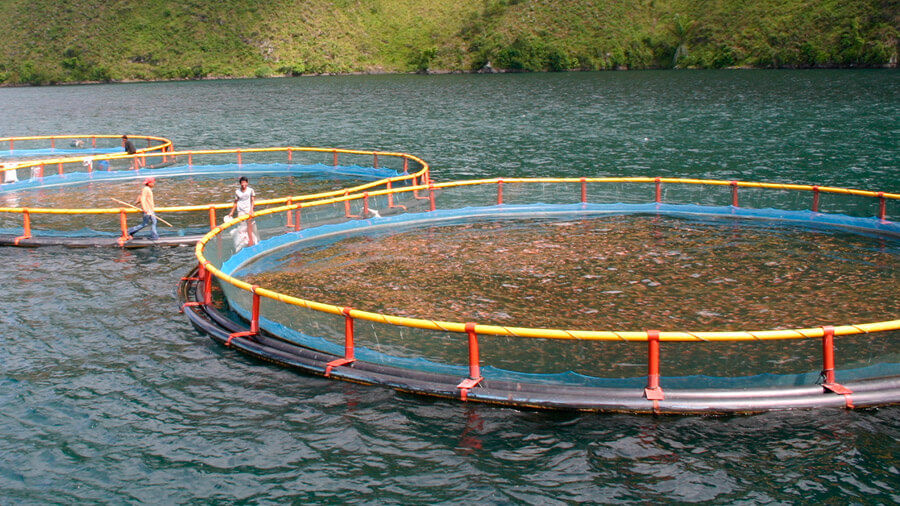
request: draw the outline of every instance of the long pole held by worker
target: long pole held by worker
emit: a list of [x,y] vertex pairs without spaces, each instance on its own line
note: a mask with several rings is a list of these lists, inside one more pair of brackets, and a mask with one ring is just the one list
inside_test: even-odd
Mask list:
[[[112,197],[109,197],[113,200],[121,204],[131,207],[131,208],[141,210],[141,209],[136,206],[131,204]],[[170,223],[158,216],[157,215],[157,219],[161,222],[170,227],[174,228],[174,226]]]

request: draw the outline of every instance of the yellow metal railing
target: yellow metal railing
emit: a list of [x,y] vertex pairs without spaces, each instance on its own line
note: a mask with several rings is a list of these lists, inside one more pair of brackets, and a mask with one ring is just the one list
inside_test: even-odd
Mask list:
[[[374,167],[379,168],[379,159],[400,159],[403,173],[395,177],[381,179],[353,187],[325,192],[256,200],[257,207],[321,199],[367,190],[381,186],[391,188],[394,183],[409,181],[413,184],[429,181],[430,168],[427,162],[416,156],[404,153],[326,148],[300,147],[273,147],[264,148],[200,150],[180,151],[165,151],[151,155],[168,162],[186,158],[188,167],[193,166],[194,157],[208,155],[234,155],[238,165],[242,164],[245,156],[260,153],[284,153],[288,162],[293,161],[293,153],[323,153],[331,155],[333,166],[338,167],[339,155],[359,155],[372,157]],[[97,215],[110,214],[121,215],[141,212],[136,209],[117,207],[101,208],[0,207],[0,213],[22,214],[24,222],[24,238],[31,237],[31,217],[37,215]],[[156,208],[157,213],[182,213],[202,211],[208,211],[210,229],[216,225],[216,210],[232,208],[233,202],[221,202],[198,205],[161,207]],[[48,159],[21,163],[15,167],[20,169],[57,164],[61,174],[69,172],[84,172],[80,158]],[[151,156],[145,153],[131,155],[125,154],[93,155],[92,160],[133,160],[137,158]],[[141,169],[138,173],[142,176],[153,176],[153,169]],[[134,169],[119,169],[125,173]]]
[[[429,211],[436,211],[435,191],[457,187],[483,185],[497,185],[497,204],[503,204],[503,189],[505,184],[575,184],[581,185],[581,202],[587,202],[587,183],[618,183],[655,184],[656,202],[661,202],[661,184],[682,184],[728,186],[732,188],[732,206],[738,206],[738,188],[758,188],[814,192],[814,205],[817,209],[819,193],[846,194],[879,199],[879,219],[885,221],[885,200],[900,199],[900,194],[802,185],[692,179],[634,177],[630,178],[572,178],[508,179],[502,178],[420,185],[395,189],[367,192],[267,209],[214,228],[195,245],[195,253],[199,263],[198,301],[187,304],[212,305],[212,278],[249,293],[252,301],[250,313],[250,330],[231,334],[225,344],[230,344],[232,339],[252,337],[260,332],[261,298],[315,311],[345,317],[344,356],[323,364],[326,377],[336,367],[348,366],[355,362],[354,347],[354,321],[358,320],[394,326],[467,335],[468,342],[468,361],[469,375],[457,385],[462,400],[466,400],[469,391],[479,385],[483,379],[481,374],[478,335],[566,340],[647,342],[647,380],[644,397],[658,406],[657,402],[666,398],[660,383],[660,342],[680,342],[769,341],[774,340],[822,338],[822,386],[824,391],[844,395],[847,406],[852,407],[851,390],[836,381],[834,343],[835,336],[900,330],[900,319],[866,323],[856,323],[808,328],[736,331],[642,330],[637,331],[557,329],[516,327],[404,317],[338,306],[296,297],[254,285],[224,273],[203,256],[206,245],[221,232],[246,221],[278,213],[290,214],[299,210],[343,202],[349,210],[349,201],[363,200],[363,208],[368,210],[368,200],[380,196],[412,192],[415,197],[429,200]],[[428,197],[417,197],[416,192],[426,192]]]
[[[760,188],[846,194],[883,199],[900,200],[900,194],[815,186],[693,179],[631,177],[627,178],[501,178],[437,183],[369,192],[365,195],[358,193],[264,210],[215,227],[196,243],[195,252],[201,266],[219,280],[262,297],[305,308],[337,315],[344,314],[345,308],[295,297],[252,285],[222,272],[212,265],[203,254],[204,247],[211,239],[223,231],[247,219],[294,210],[385,195],[413,192],[428,192],[455,187],[492,184],[575,183],[618,183],[689,184]],[[479,334],[520,337],[555,339],[615,341],[647,341],[647,331],[597,331],[529,328],[489,325],[476,325],[474,330]],[[744,331],[659,331],[659,341],[741,341],[816,338],[823,337],[823,327],[810,328]],[[392,325],[451,332],[466,332],[466,323],[401,317],[353,309],[349,315],[354,318]],[[834,327],[834,335],[847,335],[900,329],[900,319],[880,322],[849,324]]]

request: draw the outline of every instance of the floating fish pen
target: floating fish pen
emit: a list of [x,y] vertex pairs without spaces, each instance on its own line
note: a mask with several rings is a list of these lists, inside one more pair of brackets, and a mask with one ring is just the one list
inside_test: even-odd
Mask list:
[[[57,245],[137,247],[193,243],[217,224],[232,207],[239,176],[247,176],[256,193],[257,209],[341,195],[355,191],[408,186],[428,181],[428,165],[417,157],[402,153],[302,147],[263,148],[152,152],[132,154],[104,154],[81,158],[44,159],[19,162],[12,170],[17,173],[14,181],[0,185],[0,244],[23,246]],[[154,191],[160,239],[128,238],[127,228],[140,222],[142,212],[133,205],[144,181],[152,176],[156,183]]]
[[[311,374],[431,396],[524,408],[660,413],[738,413],[797,408],[881,406],[900,402],[900,356],[897,351],[900,280],[900,194],[789,184],[640,177],[636,178],[496,179],[435,183],[371,191],[268,209],[212,230],[196,244],[197,266],[178,286],[184,311],[197,328],[221,343],[249,355]],[[259,235],[252,244],[239,244],[248,227]]]

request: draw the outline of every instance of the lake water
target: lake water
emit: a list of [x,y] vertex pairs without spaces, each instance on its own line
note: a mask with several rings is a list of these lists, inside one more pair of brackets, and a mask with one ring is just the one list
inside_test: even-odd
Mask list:
[[[174,287],[193,262],[192,248],[134,250],[5,248],[0,341],[0,502],[18,503],[246,501],[251,502],[505,503],[626,502],[836,502],[895,503],[900,501],[900,407],[863,411],[802,411],[728,417],[664,417],[528,412],[413,397],[382,388],[353,385],[305,376],[248,359],[199,336],[177,310]],[[316,146],[410,152],[432,163],[435,180],[507,176],[647,176],[702,177],[829,185],[899,192],[900,180],[900,72],[883,71],[671,71],[502,75],[356,76],[0,89],[0,136],[94,133],[159,135],[173,140],[177,149],[282,146]]]

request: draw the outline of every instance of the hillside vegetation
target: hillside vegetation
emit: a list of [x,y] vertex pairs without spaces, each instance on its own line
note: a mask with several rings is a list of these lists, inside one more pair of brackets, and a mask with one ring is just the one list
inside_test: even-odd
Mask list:
[[323,0],[212,0],[0,0],[0,84],[47,84],[67,82],[175,79],[214,77],[259,77],[302,74],[502,70],[540,71],[664,68],[896,66],[900,33],[900,0]]

